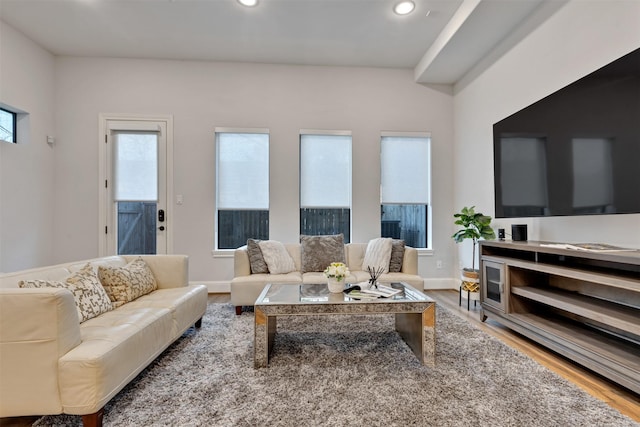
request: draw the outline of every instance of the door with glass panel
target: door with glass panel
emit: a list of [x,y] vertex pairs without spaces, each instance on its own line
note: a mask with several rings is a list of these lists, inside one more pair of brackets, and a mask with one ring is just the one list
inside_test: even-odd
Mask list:
[[108,121],[105,141],[107,145],[107,178],[104,185],[107,190],[107,224],[105,231],[107,238],[107,253],[112,254],[158,254],[167,253],[168,222],[166,180],[167,127],[165,122],[145,121],[135,121]]

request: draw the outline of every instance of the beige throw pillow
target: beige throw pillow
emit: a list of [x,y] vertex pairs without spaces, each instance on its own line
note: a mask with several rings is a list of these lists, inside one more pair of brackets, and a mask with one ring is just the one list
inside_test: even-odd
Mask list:
[[296,269],[295,262],[286,249],[284,245],[280,242],[272,240],[264,240],[259,242],[259,245],[266,263],[271,274],[283,274],[295,271]]
[[388,273],[392,247],[392,238],[377,238],[369,241],[365,254],[363,264],[363,270],[366,271],[368,267],[374,270],[382,269],[382,273]]
[[152,272],[146,263],[141,257],[122,267],[98,266],[98,276],[101,282],[114,305],[114,307],[118,307],[139,297],[147,294],[158,288]]
[[110,299],[91,266],[88,262],[82,269],[68,277],[64,281],[28,280],[19,282],[19,287],[24,288],[39,288],[48,287],[68,289],[73,294],[76,305],[79,321],[81,323],[113,309],[112,303]]

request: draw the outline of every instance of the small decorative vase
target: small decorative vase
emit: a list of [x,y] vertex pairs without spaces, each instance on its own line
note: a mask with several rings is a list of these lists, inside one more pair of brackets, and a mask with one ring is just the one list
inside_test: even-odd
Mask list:
[[339,293],[343,292],[344,288],[344,283],[345,283],[344,279],[340,280],[336,280],[338,279],[331,277],[333,278],[327,278],[327,282],[329,291],[333,293]]

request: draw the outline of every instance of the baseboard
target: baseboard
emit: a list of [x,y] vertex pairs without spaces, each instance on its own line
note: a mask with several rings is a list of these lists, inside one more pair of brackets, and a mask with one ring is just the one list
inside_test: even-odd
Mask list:
[[[425,278],[423,288],[425,290],[433,290],[452,289],[457,290],[459,286],[459,279],[449,278]],[[202,284],[208,287],[208,293],[230,293],[230,283],[223,281],[194,281],[189,284]]]
[[449,278],[425,278],[424,281],[424,290],[436,290],[451,289],[458,290],[460,283],[459,279]]
[[223,281],[194,281],[189,284],[199,284],[204,285],[208,288],[208,293],[230,293],[230,283]]

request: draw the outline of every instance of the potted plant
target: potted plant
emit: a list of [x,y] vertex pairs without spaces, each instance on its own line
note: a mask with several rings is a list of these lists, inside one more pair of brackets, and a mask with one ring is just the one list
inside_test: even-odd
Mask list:
[[341,292],[344,290],[345,278],[350,274],[348,267],[344,263],[340,262],[333,262],[324,270],[324,274],[328,281],[328,285],[329,291],[335,293]]
[[452,236],[456,243],[459,243],[466,239],[472,239],[473,243],[472,262],[472,269],[463,268],[463,276],[474,279],[478,279],[479,273],[475,268],[475,260],[476,246],[479,239],[483,239],[490,240],[495,238],[495,232],[490,226],[492,218],[481,213],[475,211],[475,206],[469,207],[464,207],[459,213],[453,214],[456,219],[455,224],[464,227]]

